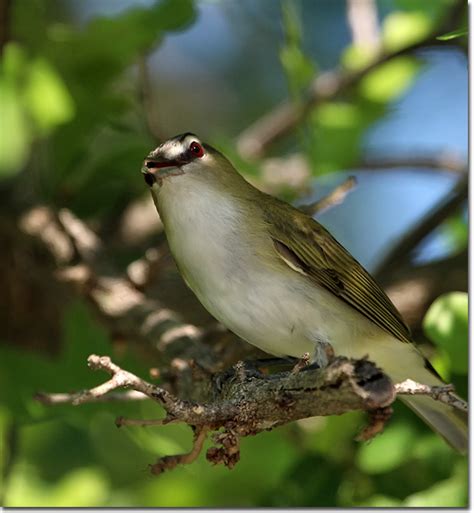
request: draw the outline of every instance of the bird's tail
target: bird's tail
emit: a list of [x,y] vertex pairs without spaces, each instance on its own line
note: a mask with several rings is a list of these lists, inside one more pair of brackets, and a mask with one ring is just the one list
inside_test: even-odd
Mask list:
[[[431,365],[412,344],[404,344],[392,338],[384,338],[376,347],[378,352],[374,354],[372,345],[372,356],[381,368],[387,373],[394,383],[400,383],[409,378],[419,383],[432,386],[442,386],[446,384]],[[436,400],[426,395],[399,395],[398,398],[408,405],[416,413],[436,432],[440,434],[452,447],[462,453],[466,453],[468,449],[468,416],[467,412],[460,411],[447,404]]]
[[[400,396],[398,397],[413,410],[429,425],[438,433],[454,448],[463,454],[467,452],[468,448],[468,413],[455,409],[451,406],[434,400],[428,396],[416,395],[418,396]],[[444,384],[440,380],[440,385]]]

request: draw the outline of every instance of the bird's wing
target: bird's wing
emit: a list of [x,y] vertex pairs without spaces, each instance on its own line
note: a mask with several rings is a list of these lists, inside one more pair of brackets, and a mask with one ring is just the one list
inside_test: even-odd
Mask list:
[[309,217],[293,209],[287,209],[292,222],[279,223],[272,219],[267,219],[267,224],[278,255],[294,270],[308,276],[314,283],[325,288],[354,308],[377,325],[400,340],[406,342],[411,342],[411,335],[399,312],[381,288],[370,275],[350,254],[347,250],[333,238],[329,232],[318,223]]

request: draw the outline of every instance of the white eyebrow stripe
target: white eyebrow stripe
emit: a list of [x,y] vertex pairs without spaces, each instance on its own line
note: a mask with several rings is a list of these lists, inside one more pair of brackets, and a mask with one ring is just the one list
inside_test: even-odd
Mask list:
[[182,139],[182,136],[177,136],[169,140],[164,142],[155,149],[151,154],[158,154],[163,156],[168,159],[172,160],[177,158],[180,156],[188,149],[192,142],[196,142],[202,146],[202,143],[198,137],[191,133],[187,133]]

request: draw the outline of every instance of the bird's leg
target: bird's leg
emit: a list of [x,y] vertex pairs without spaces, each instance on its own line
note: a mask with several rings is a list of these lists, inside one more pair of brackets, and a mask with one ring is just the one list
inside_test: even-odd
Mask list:
[[319,368],[324,368],[328,366],[335,358],[335,353],[333,348],[331,344],[325,341],[318,341],[315,351],[312,358],[308,363],[304,370]]
[[310,353],[306,352],[302,356],[296,363],[291,371],[292,374],[296,374],[300,372],[302,370],[308,367],[310,363]]

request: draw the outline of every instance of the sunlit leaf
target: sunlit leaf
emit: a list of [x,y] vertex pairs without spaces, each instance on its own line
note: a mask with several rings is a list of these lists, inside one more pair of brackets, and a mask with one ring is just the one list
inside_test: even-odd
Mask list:
[[308,152],[314,174],[323,174],[349,168],[358,161],[361,149],[361,141],[368,127],[384,112],[385,106],[380,103],[364,101],[363,97],[359,103],[335,102],[325,103],[316,108],[310,118],[313,130],[313,136],[308,147]]
[[315,72],[315,67],[311,60],[303,53],[301,49],[294,46],[285,46],[280,52],[280,59],[288,79],[291,91],[295,95],[306,87],[314,76]]
[[432,23],[428,15],[423,11],[415,11],[405,12],[399,11],[388,14],[383,22],[382,37],[384,46],[388,51],[393,52],[406,47],[419,41],[428,35],[432,27]]
[[4,177],[12,176],[19,172],[26,161],[29,151],[29,147],[31,139],[31,134],[25,114],[22,105],[21,98],[13,86],[4,76],[0,76],[0,117],[3,128],[0,140],[0,179]]
[[28,58],[25,49],[19,44],[15,42],[8,42],[3,49],[3,53],[1,63],[1,67],[2,75],[8,80],[11,85],[17,85],[19,81],[23,80],[25,75],[25,71],[28,65]]
[[461,292],[453,292],[439,297],[430,307],[424,319],[423,324],[424,329],[427,335],[449,355],[451,369],[455,372],[462,374],[466,374],[468,369],[468,360],[467,356],[468,346],[468,297],[467,293]]
[[469,236],[469,232],[466,215],[462,214],[457,216],[449,218],[442,226],[443,234],[447,238],[450,245],[450,249],[454,252],[458,252],[467,247]]
[[388,62],[378,67],[365,76],[362,80],[359,88],[362,95],[373,101],[382,103],[394,100],[403,94],[410,85],[415,75],[419,68],[419,64],[412,58],[408,57],[399,57]]
[[337,128],[345,128],[350,127],[360,122],[361,117],[360,115],[360,111],[357,106],[351,103],[334,102],[330,103],[327,103],[320,106],[315,113],[315,118],[319,123],[328,127]]
[[384,430],[383,434],[377,437],[362,447],[357,456],[357,461],[358,465],[361,470],[370,474],[377,474],[387,472],[396,468],[407,460],[416,442],[416,434],[407,424],[398,424],[396,425],[390,425]]
[[369,500],[361,503],[357,504],[357,507],[383,508],[397,508],[401,506],[402,502],[398,499],[390,497],[383,495],[373,495]]
[[302,30],[300,16],[295,3],[286,1],[282,5],[282,14],[285,37],[285,43],[280,52],[280,60],[286,76],[291,94],[296,99],[298,99],[303,90],[308,86],[311,80],[315,76],[316,67],[314,63],[304,52],[302,46]]
[[341,57],[342,64],[344,65],[346,69],[353,71],[359,70],[367,66],[372,63],[377,54],[377,48],[372,46],[350,45],[344,51]]
[[437,39],[442,41],[446,41],[466,36],[468,35],[468,31],[467,27],[463,27],[445,34],[438,36]]
[[46,135],[57,125],[68,121],[74,116],[74,107],[73,100],[68,90],[63,81],[55,69],[45,59],[37,59],[29,64],[28,71],[28,79],[24,94],[26,105],[40,132]]
[[15,468],[7,494],[5,504],[9,507],[47,507],[51,508],[58,507],[93,507],[103,503],[108,493],[109,483],[103,472],[95,468],[80,468],[67,473],[61,480],[53,484],[43,481],[30,466],[24,464]]

